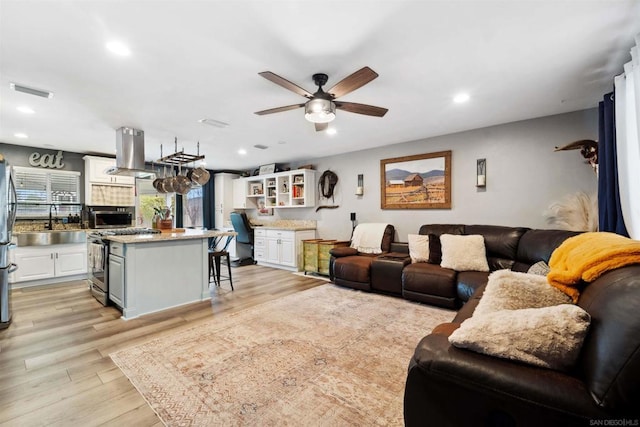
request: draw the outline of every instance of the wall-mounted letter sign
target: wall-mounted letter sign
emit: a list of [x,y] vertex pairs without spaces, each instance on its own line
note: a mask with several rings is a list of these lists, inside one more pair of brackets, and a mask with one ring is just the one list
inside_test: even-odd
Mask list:
[[29,157],[29,164],[34,167],[53,168],[60,169],[64,167],[64,163],[62,162],[63,156],[62,151],[58,151],[56,155],[50,154],[41,154],[37,152],[33,152]]

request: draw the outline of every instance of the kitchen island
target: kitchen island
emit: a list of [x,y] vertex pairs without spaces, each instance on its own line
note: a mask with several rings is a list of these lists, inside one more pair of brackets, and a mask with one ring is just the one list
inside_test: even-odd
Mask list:
[[107,236],[110,243],[109,268],[109,298],[121,307],[124,320],[182,305],[205,300],[210,298],[208,264],[208,239],[236,235],[235,231],[195,230],[188,229],[183,232],[152,234]]

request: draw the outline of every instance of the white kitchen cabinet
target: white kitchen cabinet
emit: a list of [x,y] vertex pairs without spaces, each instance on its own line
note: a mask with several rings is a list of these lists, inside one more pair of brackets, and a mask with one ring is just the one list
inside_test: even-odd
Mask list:
[[240,176],[236,174],[226,173],[218,173],[213,175],[214,183],[214,218],[215,228],[220,229],[231,226],[230,215],[234,208],[234,181]]
[[108,272],[109,276],[108,280],[109,286],[109,299],[121,308],[125,307],[124,302],[124,295],[125,291],[124,287],[125,281],[125,258],[111,254],[109,257],[109,267]]
[[270,229],[254,229],[254,257],[259,263],[277,267],[295,270],[299,270],[302,266],[302,240],[311,239],[315,238],[315,230],[304,230],[298,231]]
[[243,178],[238,178],[233,181],[233,209],[244,209],[247,207],[246,202],[246,197],[247,193],[246,186],[246,180]]
[[106,171],[111,168],[116,166],[116,160],[112,158],[106,158],[90,156],[84,156],[85,164],[85,172],[86,174],[88,169],[89,182],[100,183],[130,185],[135,185],[135,178],[131,176],[113,175],[106,174]]
[[85,166],[85,204],[89,206],[135,206],[135,178],[130,176],[112,175],[107,174],[106,170],[116,165],[116,159],[89,156],[84,156]]
[[11,274],[10,281],[13,283],[85,274],[87,273],[87,245],[82,243],[70,244],[39,246],[18,247],[12,250],[13,262],[18,265],[18,269]]

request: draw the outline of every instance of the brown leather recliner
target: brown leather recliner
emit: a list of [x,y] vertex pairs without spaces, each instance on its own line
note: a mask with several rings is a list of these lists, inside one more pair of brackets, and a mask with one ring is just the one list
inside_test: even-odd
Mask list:
[[[331,249],[330,270],[330,278],[335,284],[361,290],[371,291],[371,282],[370,273],[372,260],[381,255],[381,254],[371,254],[358,252],[357,249],[349,247],[341,247]],[[391,245],[394,239],[395,231],[394,226],[389,224],[385,229],[382,240],[381,245],[382,254],[389,253]]]

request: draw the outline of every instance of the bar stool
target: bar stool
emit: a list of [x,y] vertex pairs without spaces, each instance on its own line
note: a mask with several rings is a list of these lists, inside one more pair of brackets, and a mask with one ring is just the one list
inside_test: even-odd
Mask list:
[[[230,254],[227,249],[234,236],[227,236],[227,239],[223,248],[218,250],[216,247],[220,240],[215,238],[213,245],[209,249],[209,277],[213,277],[215,285],[220,286],[221,280],[229,280],[233,292],[234,289],[232,279]],[[221,259],[226,256],[226,261],[228,268],[228,276],[221,276]]]

